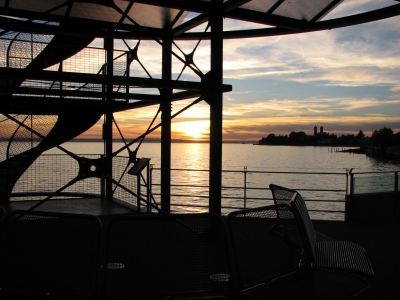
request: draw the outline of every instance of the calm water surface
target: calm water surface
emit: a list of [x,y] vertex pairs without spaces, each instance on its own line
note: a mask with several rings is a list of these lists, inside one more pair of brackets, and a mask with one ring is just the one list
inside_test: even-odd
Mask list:
[[[343,171],[347,168],[354,168],[356,172],[368,172],[392,170],[398,169],[400,165],[400,161],[383,161],[370,158],[363,154],[357,154],[334,152],[337,150],[348,149],[341,147],[336,148],[326,147],[317,147],[307,146],[303,147],[291,146],[261,146],[249,144],[223,144],[223,170],[242,170],[246,166],[249,171],[316,171],[337,172]],[[171,143],[172,161],[172,168],[201,169],[208,169],[209,151],[209,145],[204,143]],[[100,142],[69,142],[62,145],[65,148],[75,153],[88,154],[103,154],[103,144]],[[151,158],[151,163],[156,167],[160,166],[160,143],[143,143],[138,150],[138,157],[146,157]],[[113,151],[116,151],[122,147],[124,143],[115,143]],[[45,153],[62,153],[59,149],[53,149]],[[120,155],[127,155],[126,150]]]
[[[272,183],[299,190],[304,198],[308,200],[307,205],[313,218],[343,220],[344,202],[348,180],[346,174],[346,169],[353,168],[355,172],[399,171],[400,162],[392,161],[383,161],[370,158],[363,154],[342,153],[337,151],[346,148],[279,146],[261,146],[249,144],[223,144],[223,165],[222,186],[222,203],[225,208],[222,213],[226,213],[235,208],[252,207],[271,204],[271,194],[267,186]],[[209,145],[204,143],[173,143],[171,147],[172,153],[172,169],[188,169],[192,171],[171,170],[171,187],[173,210],[177,212],[200,211],[207,211],[208,199],[208,183],[209,153]],[[137,157],[151,158],[151,163],[153,167],[153,184],[160,181],[160,143],[143,143],[139,149]],[[103,154],[103,144],[96,142],[69,142],[61,146],[77,154]],[[122,147],[123,143],[114,143],[114,151]],[[155,186],[153,190],[154,195],[159,193],[159,187]],[[56,149],[51,149],[48,153],[61,153]],[[388,179],[391,187],[393,175],[391,173]],[[371,186],[371,177],[369,179],[367,186]],[[119,155],[128,155],[126,151]],[[373,177],[372,182],[378,182]],[[187,207],[193,205],[198,207]]]
[[[223,214],[235,208],[245,208],[271,204],[271,194],[268,188],[270,182],[298,190],[307,201],[307,205],[313,218],[343,219],[344,203],[348,181],[345,170],[353,168],[354,173],[388,171],[393,172],[385,174],[365,175],[355,174],[355,192],[375,192],[380,189],[394,190],[394,171],[400,171],[400,161],[375,160],[363,154],[340,153],[345,148],[280,146],[261,146],[249,144],[223,144],[222,177],[222,196]],[[209,145],[204,143],[171,143],[172,157],[171,186],[173,212],[201,211],[207,211],[208,202],[209,166]],[[70,180],[77,176],[77,163],[71,158],[71,166],[65,166],[61,169],[55,165],[54,173],[48,174],[48,168],[40,172],[34,171],[30,173],[42,175],[30,177],[25,174],[17,184],[17,188],[23,191],[40,191],[47,188],[54,190],[53,186],[59,186],[67,176]],[[137,157],[151,158],[152,170],[153,193],[158,202],[160,198],[159,194],[160,170],[160,156],[161,148],[159,143],[143,143],[138,150]],[[61,146],[77,154],[103,154],[103,142],[69,142]],[[40,169],[42,164],[46,164],[46,159],[43,155],[40,161],[30,167]],[[58,149],[51,149],[45,154],[56,154],[63,153]],[[84,182],[78,182],[76,188],[89,189]],[[123,143],[114,143],[114,152],[123,147]],[[5,160],[5,153],[0,153],[1,160]],[[119,156],[127,156],[127,151],[123,151]],[[135,145],[130,149],[135,150]]]

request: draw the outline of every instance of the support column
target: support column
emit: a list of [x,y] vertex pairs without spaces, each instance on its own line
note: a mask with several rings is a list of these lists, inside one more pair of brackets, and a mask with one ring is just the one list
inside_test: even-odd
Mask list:
[[[171,184],[171,111],[172,107],[171,102],[172,89],[163,88],[161,91],[162,98],[161,105],[161,147],[161,209],[166,212],[170,213],[170,206],[171,202],[170,198],[171,192],[170,188]],[[163,39],[162,50],[162,80],[171,80],[172,76],[172,40],[173,42],[171,31],[167,29]]]
[[[113,127],[113,115],[112,111],[108,111],[110,112],[106,112],[104,116],[105,118],[103,126],[104,151],[105,157],[111,157],[113,150],[113,135],[112,131]],[[114,42],[112,38],[104,38],[104,47],[106,51],[106,64],[105,75],[109,78],[113,78],[113,54]],[[113,196],[113,192],[112,183],[110,180],[105,180],[105,196],[107,200],[112,200]],[[111,84],[107,84],[105,94],[106,92],[106,97],[105,101],[113,101],[112,97],[113,85]],[[112,171],[113,167],[111,158],[106,160],[105,172],[112,178]],[[112,80],[109,81],[112,82]]]
[[209,211],[221,215],[221,196],[222,174],[222,132],[223,110],[222,85],[223,81],[223,12],[222,8],[223,0],[213,0],[214,9],[209,19],[211,30],[211,68],[210,72],[211,78],[210,84],[211,91],[209,100],[210,110],[210,134],[209,189]]

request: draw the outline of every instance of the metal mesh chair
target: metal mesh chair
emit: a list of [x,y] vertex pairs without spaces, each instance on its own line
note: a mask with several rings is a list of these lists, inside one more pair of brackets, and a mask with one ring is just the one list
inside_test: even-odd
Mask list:
[[270,184],[269,186],[272,193],[274,202],[276,204],[281,204],[279,203],[291,205],[290,204],[290,202],[293,196],[296,192],[295,190],[286,188],[284,187],[273,184]]
[[230,242],[226,225],[220,216],[212,214],[187,214],[183,215],[153,215],[121,216],[113,218],[106,228],[106,258],[104,264],[104,289],[103,293],[105,299],[164,299],[199,298],[203,297],[220,298],[228,297],[233,290],[236,276],[231,266]]
[[289,299],[293,300],[305,299],[309,300],[314,299],[349,299],[363,292],[369,288],[369,283],[363,278],[356,274],[321,268],[312,268],[307,258],[312,254],[307,252],[305,239],[300,225],[291,207],[285,204],[269,206],[233,212],[228,215],[228,226],[231,234],[235,256],[237,264],[243,299]]
[[0,281],[1,291],[4,295],[18,297],[25,294],[29,298],[56,298],[61,297],[70,298],[93,299],[97,293],[96,288],[97,277],[99,266],[99,247],[101,228],[101,222],[94,216],[41,212],[22,211],[15,211],[6,215],[0,225]]
[[267,282],[279,276],[287,274],[296,271],[302,263],[304,244],[293,214],[289,206],[285,205],[271,206],[232,212],[228,216],[228,225],[232,240],[242,290],[250,288],[259,284]]
[[316,266],[354,272],[369,276],[375,275],[373,269],[364,248],[354,243],[343,241],[324,241],[318,242],[316,238],[316,234],[304,200],[299,193],[294,190],[272,184],[271,183],[270,188],[272,192],[275,203],[283,203],[290,204],[299,217],[303,229],[306,235],[309,249],[312,254],[312,261]]
[[300,194],[296,193],[292,199],[291,204],[294,209],[299,215],[302,225],[307,235],[309,243],[309,247],[311,248],[315,265],[317,266],[355,272],[365,275],[372,276],[374,272],[365,250],[364,248],[354,243],[343,241],[335,241],[315,242],[315,232],[304,201]]

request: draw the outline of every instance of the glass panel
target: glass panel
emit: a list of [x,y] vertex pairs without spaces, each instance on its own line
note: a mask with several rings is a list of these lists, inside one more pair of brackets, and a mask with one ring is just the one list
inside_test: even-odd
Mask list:
[[360,176],[354,177],[354,193],[357,194],[371,193],[384,192],[389,192],[394,191],[394,178],[392,174],[390,175],[386,175],[364,176]]
[[[171,9],[157,6],[138,3],[134,3],[129,11],[128,16],[123,18],[122,13],[127,9],[129,2],[121,0],[114,0],[115,7],[82,1],[73,3],[70,11],[69,16],[73,17],[117,23],[121,21],[128,24],[132,24],[131,20],[140,25],[158,28],[162,28],[166,24],[170,24],[178,14],[180,10],[176,9]],[[65,15],[71,2],[64,0],[14,0],[9,2],[9,7],[15,9],[60,15]],[[187,14],[186,11],[179,19],[174,26],[178,26],[183,20]],[[0,0],[0,8],[6,5],[4,1]]]
[[[14,9],[18,9],[30,11],[41,12],[47,12],[65,3],[67,1],[63,0],[28,0],[30,1],[22,0],[12,0],[14,1],[9,1],[9,7]],[[63,6],[64,8],[67,6]]]
[[71,10],[70,15],[71,17],[75,17],[102,21],[113,22],[119,22],[121,15],[118,11],[113,8],[101,5],[88,3],[74,3]]
[[310,21],[330,4],[333,0],[322,0],[318,1],[312,0],[292,0],[290,1],[286,1],[279,6],[273,13],[274,15],[278,15],[295,19],[299,20],[303,20]]
[[246,9],[253,10],[253,11],[266,12],[278,1],[276,0],[253,0],[239,7]]
[[[130,18],[131,18],[138,24],[142,26],[152,27],[157,28],[163,28],[164,24],[168,24],[172,22],[179,12],[179,10],[166,8],[138,3],[134,3],[128,14]],[[186,11],[180,18],[175,26],[179,25],[183,20],[187,14]]]

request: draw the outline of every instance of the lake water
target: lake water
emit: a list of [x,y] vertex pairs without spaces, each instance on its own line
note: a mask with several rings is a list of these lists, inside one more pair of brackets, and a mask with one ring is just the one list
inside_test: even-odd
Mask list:
[[[343,171],[347,168],[354,168],[356,172],[369,172],[399,170],[400,165],[400,161],[396,161],[378,160],[370,158],[363,154],[356,154],[336,152],[338,150],[349,149],[341,147],[337,148],[325,147],[301,146],[263,146],[248,144],[235,144],[225,143],[223,146],[223,169],[228,170],[242,170],[246,166],[249,171],[312,171],[319,172],[323,170],[331,172],[339,172]],[[209,159],[209,145],[205,143],[171,143],[171,168],[196,169],[208,169]],[[62,145],[62,147],[75,153],[90,154],[103,154],[103,143],[99,142],[69,142]],[[137,157],[144,157],[151,158],[151,162],[155,167],[160,167],[160,156],[161,148],[159,143],[143,143],[138,150]],[[123,143],[114,143],[113,150],[115,151],[123,147]],[[57,149],[52,149],[45,153],[63,153]],[[120,155],[127,155],[126,150]]]
[[[307,204],[313,218],[334,219],[343,219],[344,199],[348,185],[346,170],[352,168],[354,173],[393,171],[399,171],[400,161],[384,161],[370,158],[363,154],[356,154],[337,152],[346,148],[317,147],[307,146],[303,147],[289,146],[263,146],[248,144],[231,144],[225,143],[223,147],[223,161],[222,192],[223,196],[222,203],[226,208],[222,212],[227,213],[233,208],[251,207],[270,204],[271,194],[267,186],[272,183],[299,190],[304,198],[308,200]],[[172,169],[187,169],[191,171],[171,170],[171,187],[173,210],[177,212],[198,211],[206,211],[208,202],[208,174],[209,162],[209,145],[205,143],[172,143],[171,148]],[[161,148],[159,143],[143,143],[138,150],[137,157],[151,158],[151,163],[153,167],[153,184],[159,182],[160,169],[160,156]],[[378,183],[378,188],[393,189],[394,172],[384,174],[376,174],[386,182],[380,182],[370,174],[366,176],[362,174],[355,176],[357,180],[356,188],[373,189],[374,183]],[[103,154],[103,146],[102,142],[71,142],[61,145],[66,149],[78,154]],[[62,153],[57,148],[46,152],[51,154]],[[114,143],[114,151],[122,147],[123,143]],[[155,186],[152,191],[156,196],[159,191],[159,187]],[[126,151],[120,155],[127,155]]]

